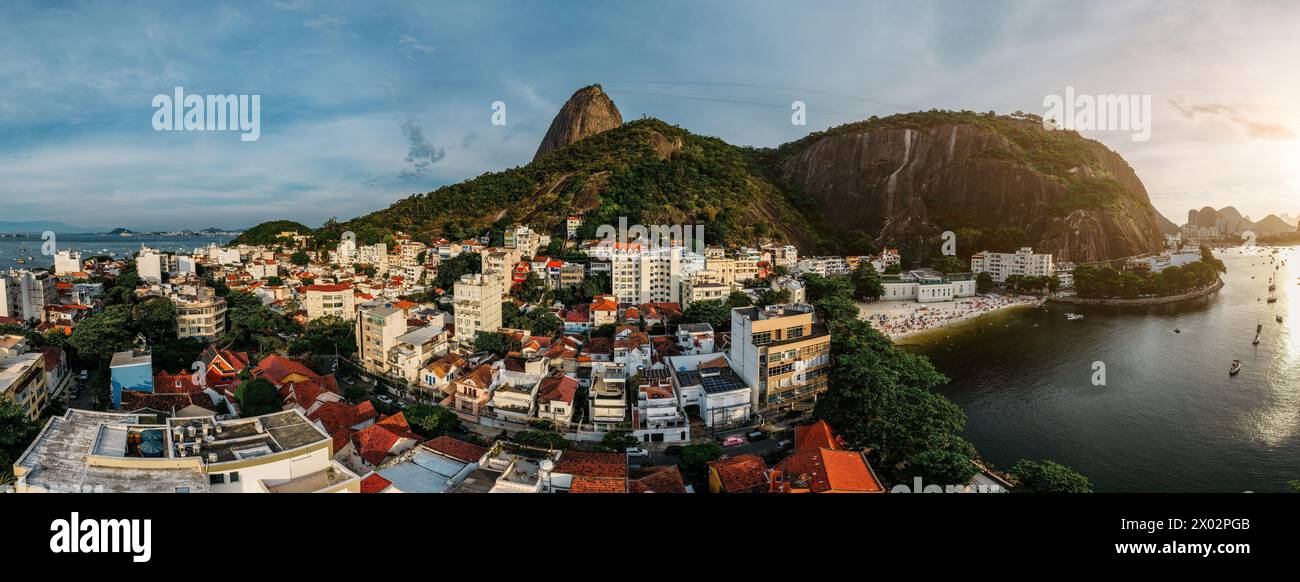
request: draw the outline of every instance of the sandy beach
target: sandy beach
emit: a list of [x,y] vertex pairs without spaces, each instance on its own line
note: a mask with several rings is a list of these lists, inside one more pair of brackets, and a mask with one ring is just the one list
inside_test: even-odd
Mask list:
[[1023,295],[1012,296],[994,295],[982,295],[947,302],[923,303],[912,301],[879,301],[871,303],[859,303],[860,316],[892,340],[896,341],[914,335],[946,327],[992,313],[1011,308],[1040,306],[1044,301],[1042,297]]

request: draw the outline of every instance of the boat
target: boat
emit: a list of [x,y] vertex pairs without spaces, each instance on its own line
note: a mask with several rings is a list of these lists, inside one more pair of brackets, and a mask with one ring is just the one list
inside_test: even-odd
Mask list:
[[1066,316],[1067,320],[1071,321],[1075,321],[1082,320],[1085,315],[1072,313],[1067,313]]
[[1230,376],[1234,376],[1238,374],[1242,367],[1242,362],[1239,360],[1233,360],[1232,364],[1229,371]]
[[1181,333],[1181,329],[1177,328],[1173,329],[1174,333]]
[[1283,321],[1283,316],[1281,315],[1277,315],[1275,318],[1277,323],[1282,323]]

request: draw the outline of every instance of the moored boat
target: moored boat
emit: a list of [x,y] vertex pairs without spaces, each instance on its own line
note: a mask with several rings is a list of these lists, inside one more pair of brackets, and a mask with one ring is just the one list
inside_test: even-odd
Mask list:
[[1233,360],[1232,364],[1228,373],[1233,376],[1237,375],[1240,371],[1243,365],[1240,360]]

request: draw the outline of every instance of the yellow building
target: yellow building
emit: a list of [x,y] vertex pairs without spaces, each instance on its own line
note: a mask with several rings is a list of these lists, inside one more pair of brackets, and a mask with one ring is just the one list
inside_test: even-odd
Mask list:
[[32,420],[38,419],[41,411],[49,402],[48,388],[44,371],[44,355],[40,352],[28,353],[28,339],[15,335],[0,336],[0,401],[14,402]]
[[810,411],[819,393],[825,392],[830,368],[830,334],[825,325],[816,321],[812,306],[804,304],[787,304],[764,307],[737,308],[732,310],[731,338],[731,358],[733,367],[745,382],[753,387],[754,409],[763,415],[782,410]]

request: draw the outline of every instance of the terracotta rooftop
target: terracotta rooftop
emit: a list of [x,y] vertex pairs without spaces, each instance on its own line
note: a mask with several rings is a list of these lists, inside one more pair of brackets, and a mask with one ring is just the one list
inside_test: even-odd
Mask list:
[[708,465],[717,473],[723,491],[731,493],[751,492],[757,490],[762,491],[768,489],[767,471],[766,466],[760,457],[749,453],[708,462]]

